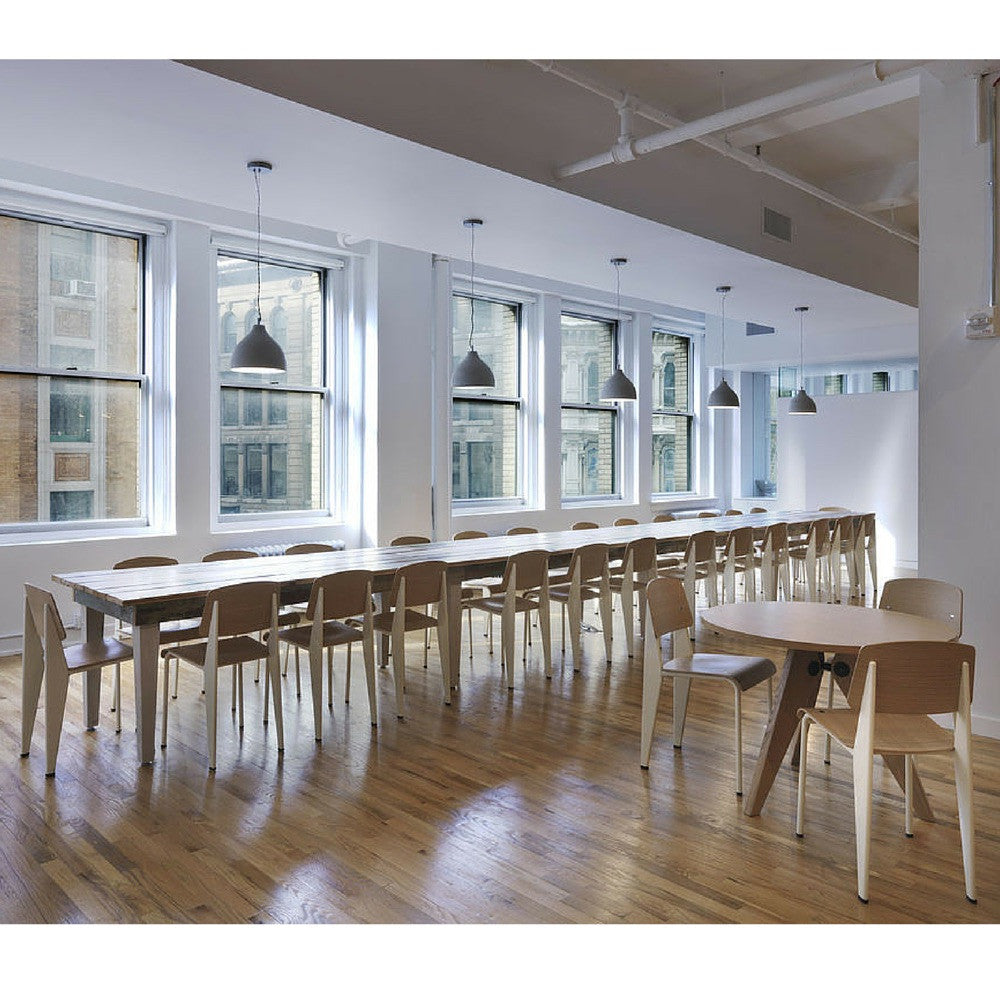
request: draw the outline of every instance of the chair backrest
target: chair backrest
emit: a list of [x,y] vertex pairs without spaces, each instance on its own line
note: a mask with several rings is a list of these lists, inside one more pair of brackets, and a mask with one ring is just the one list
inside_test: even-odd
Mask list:
[[26,583],[24,586],[26,605],[36,632],[42,638],[43,644],[46,636],[45,613],[48,608],[50,621],[55,625],[60,642],[65,641],[66,637],[66,631],[62,622],[53,594],[48,591]]
[[398,602],[400,584],[405,580],[404,600],[407,607],[436,603],[441,599],[442,575],[448,569],[445,561],[429,560],[406,565],[396,570],[393,580],[390,596],[391,603],[395,607]]
[[763,547],[766,551],[769,547],[772,552],[782,552],[788,548],[789,530],[789,524],[782,522],[766,526],[763,541]]
[[764,513],[768,513],[768,509],[760,507],[754,506],[756,507],[751,507],[749,513],[751,514]]
[[631,555],[633,573],[641,574],[655,572],[657,564],[657,544],[655,538],[643,538],[630,541],[626,547],[623,557],[623,565],[627,565]]
[[538,529],[530,526],[516,526],[507,530],[506,535],[511,536],[517,535],[538,533]]
[[816,509],[827,512],[841,512],[848,511],[849,508],[841,506],[823,506]]
[[318,553],[335,551],[334,546],[324,543],[298,543],[288,547],[283,554],[292,555]]
[[485,538],[488,537],[488,532],[471,529],[467,529],[455,533],[453,536],[453,540],[465,540]]
[[229,550],[220,550],[206,554],[201,561],[204,562],[225,561],[252,558],[258,558],[260,554],[249,550],[235,549]]
[[599,524],[589,521],[577,521],[572,526],[572,530],[584,530],[597,529]]
[[202,636],[208,637],[214,607],[218,606],[218,637],[222,637],[246,634],[272,628],[272,611],[276,601],[280,605],[280,583],[268,581],[253,581],[230,585],[212,590],[207,595],[199,631]]
[[724,513],[728,516],[743,516],[743,511],[736,509],[729,509]]
[[810,530],[812,521],[803,521],[801,522],[791,522],[787,524],[787,532],[789,539],[799,541],[806,537]]
[[178,561],[175,557],[151,555],[133,557],[118,561],[112,567],[113,570],[136,568],[144,568],[160,566],[177,565]]
[[656,515],[653,519],[653,523],[660,523],[676,521],[676,515],[670,512],[663,512]]
[[976,649],[970,645],[952,642],[912,641],[874,644],[863,647],[859,652],[847,697],[849,705],[854,708],[860,707],[870,663],[876,664],[875,712],[891,714],[938,714],[956,712],[959,707],[960,686],[963,664],[968,666],[969,685],[968,694],[972,695]]
[[726,538],[725,549],[727,557],[731,554],[735,557],[742,557],[754,554],[753,528],[749,527],[742,527],[731,530]]
[[694,621],[683,584],[679,579],[670,577],[659,577],[648,584],[646,588],[647,604],[652,621],[654,634],[657,638],[690,627]]
[[532,590],[547,585],[549,552],[545,550],[531,550],[526,552],[516,554],[508,557],[503,576],[502,583],[503,590],[507,592],[513,572],[517,591]]
[[716,558],[716,532],[711,530],[694,533],[690,537],[686,548],[684,562],[688,563],[692,562],[701,563],[710,561],[714,562]]
[[963,591],[953,584],[928,578],[903,578],[885,581],[879,603],[881,609],[917,615],[955,625],[957,638],[961,636],[963,627]]
[[807,544],[814,543],[817,553],[823,551],[830,541],[830,521],[827,519],[815,519],[810,524],[809,531],[807,537]]
[[307,616],[310,620],[315,620],[320,591],[323,595],[323,619],[328,620],[345,618],[349,616],[363,615],[370,608],[370,598],[373,575],[369,570],[353,570],[330,574],[317,578],[313,583],[308,603]]
[[833,537],[838,540],[841,544],[850,543],[853,547],[855,535],[855,519],[853,515],[847,515],[833,520]]
[[860,518],[859,534],[863,533],[863,536],[869,544],[874,544],[875,528],[875,514],[867,514]]
[[638,520],[630,517],[620,517],[613,522],[613,526],[627,526],[638,525]]
[[389,542],[390,546],[403,546],[423,544],[430,544],[430,539],[424,536],[408,535],[403,535],[395,538]]
[[710,518],[719,516],[718,512],[714,511],[701,511],[697,514],[699,518]]
[[568,574],[571,578],[578,567],[580,583],[584,583],[593,580],[602,578],[607,570],[609,549],[607,545],[602,543],[596,543],[577,548],[572,555]]

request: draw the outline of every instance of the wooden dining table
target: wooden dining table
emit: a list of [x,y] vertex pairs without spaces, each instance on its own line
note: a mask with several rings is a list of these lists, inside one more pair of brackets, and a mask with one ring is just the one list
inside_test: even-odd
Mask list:
[[[611,558],[621,557],[629,541],[653,537],[660,552],[682,551],[692,533],[713,529],[721,539],[732,529],[749,525],[761,537],[768,524],[805,521],[826,516],[818,511],[795,511],[684,520],[592,529],[499,536],[393,547],[372,547],[298,555],[132,569],[55,573],[51,579],[71,589],[74,600],[85,608],[87,642],[103,637],[106,616],[131,626],[134,666],[135,710],[139,763],[152,764],[155,758],[155,717],[157,701],[157,669],[162,623],[201,616],[207,592],[215,588],[243,582],[266,580],[281,583],[281,602],[288,605],[307,601],[313,580],[323,575],[350,570],[368,570],[374,574],[373,591],[388,592],[396,569],[424,560],[439,560],[447,564],[448,607],[461,608],[461,584],[467,580],[502,575],[508,556],[537,549],[548,550],[552,568],[567,567],[575,549],[591,542],[608,544]],[[448,661],[456,668],[454,678],[445,670],[442,677],[445,701],[450,703],[461,652],[461,616],[450,613]],[[93,672],[98,680],[85,686],[84,711],[87,726],[97,726],[100,694],[99,672]],[[25,656],[37,655],[40,643],[25,639]],[[312,691],[314,703],[322,694]]]
[[[751,787],[743,808],[747,816],[759,816],[799,724],[798,709],[814,706],[826,668],[830,670],[841,691],[846,695],[859,649],[873,643],[905,641],[951,641],[958,637],[956,624],[898,612],[867,607],[809,602],[749,602],[707,608],[701,612],[702,624],[719,633],[779,646],[787,650],[771,714],[766,728]],[[913,808],[920,819],[933,820],[933,813],[915,768],[913,772]],[[903,756],[884,756],[884,761],[902,788],[905,781]],[[824,654],[834,654],[831,663],[824,664]]]

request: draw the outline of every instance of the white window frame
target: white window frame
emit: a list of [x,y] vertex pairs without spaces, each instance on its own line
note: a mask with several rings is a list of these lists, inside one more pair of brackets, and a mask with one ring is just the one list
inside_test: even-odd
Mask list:
[[[260,257],[263,262],[322,271],[323,304],[323,387],[298,385],[281,386],[282,391],[320,396],[322,440],[320,451],[322,506],[314,510],[284,510],[221,514],[221,393],[223,388],[252,388],[256,387],[213,371],[212,420],[213,445],[210,476],[212,509],[211,526],[214,533],[243,532],[254,527],[327,525],[343,523],[347,504],[349,415],[347,410],[348,350],[347,257],[309,248],[304,249],[278,240],[266,239],[260,243]],[[213,312],[218,310],[218,256],[225,256],[257,261],[257,241],[231,234],[215,233],[211,240],[213,250],[211,281]],[[212,322],[212,366],[217,366],[221,348],[219,322]]]
[[[653,354],[652,336],[658,333],[671,335],[686,340],[688,345],[688,410],[667,410],[652,404],[651,413],[653,421],[658,416],[687,416],[690,428],[688,448],[689,456],[689,489],[680,491],[670,492],[651,491],[651,498],[654,503],[675,500],[679,498],[687,499],[698,495],[699,456],[698,425],[697,408],[695,402],[698,389],[698,382],[696,362],[696,338],[690,333],[676,328],[675,322],[654,319],[651,327],[650,348],[650,358]],[[649,446],[650,462],[652,453],[652,435],[656,432],[651,431]]]
[[136,375],[117,372],[74,372],[43,366],[0,366],[2,373],[136,383],[139,387],[139,516],[130,518],[24,522],[0,525],[0,545],[17,545],[42,540],[70,541],[164,533],[173,529],[174,516],[173,413],[172,402],[173,355],[169,334],[173,305],[168,226],[145,216],[76,203],[68,199],[0,188],[0,214],[22,218],[36,223],[68,227],[138,239],[140,247],[139,281],[140,295],[140,361]]

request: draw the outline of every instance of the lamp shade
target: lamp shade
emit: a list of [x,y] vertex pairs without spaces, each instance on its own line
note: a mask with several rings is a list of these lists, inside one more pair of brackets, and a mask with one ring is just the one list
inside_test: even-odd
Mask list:
[[490,367],[483,361],[475,350],[470,349],[454,371],[453,382],[453,387],[482,388],[491,388],[495,386],[495,377]]
[[724,377],[719,384],[710,394],[707,401],[707,406],[712,409],[731,409],[739,408],[740,404],[738,395],[728,383]]
[[270,374],[287,370],[285,355],[279,344],[270,336],[262,323],[256,323],[250,331],[236,346],[231,357],[230,370],[248,373]]
[[599,398],[603,401],[620,401],[635,400],[637,396],[636,389],[633,383],[625,374],[619,366],[612,375],[605,381],[601,387]]
[[816,414],[817,410],[815,401],[805,392],[804,388],[800,388],[793,397],[789,406],[789,414]]

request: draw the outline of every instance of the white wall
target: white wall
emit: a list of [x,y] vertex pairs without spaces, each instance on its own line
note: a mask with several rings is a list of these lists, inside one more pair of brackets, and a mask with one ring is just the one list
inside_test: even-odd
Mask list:
[[920,574],[955,582],[964,590],[965,640],[977,648],[973,709],[977,730],[1000,738],[1000,615],[996,612],[1000,590],[1000,555],[996,527],[1000,522],[1000,341],[970,341],[964,337],[965,310],[984,306],[988,299],[987,241],[989,156],[987,144],[977,145],[975,132],[976,82],[964,79],[943,83],[930,75],[922,80],[920,102],[920,229],[921,233],[919,350],[920,364]]
[[918,392],[884,392],[817,397],[817,414],[810,416],[789,415],[787,397],[779,400],[778,435],[778,509],[815,509],[822,506],[840,506],[877,513],[878,564],[880,583],[900,570],[911,571],[917,569],[917,448]]

